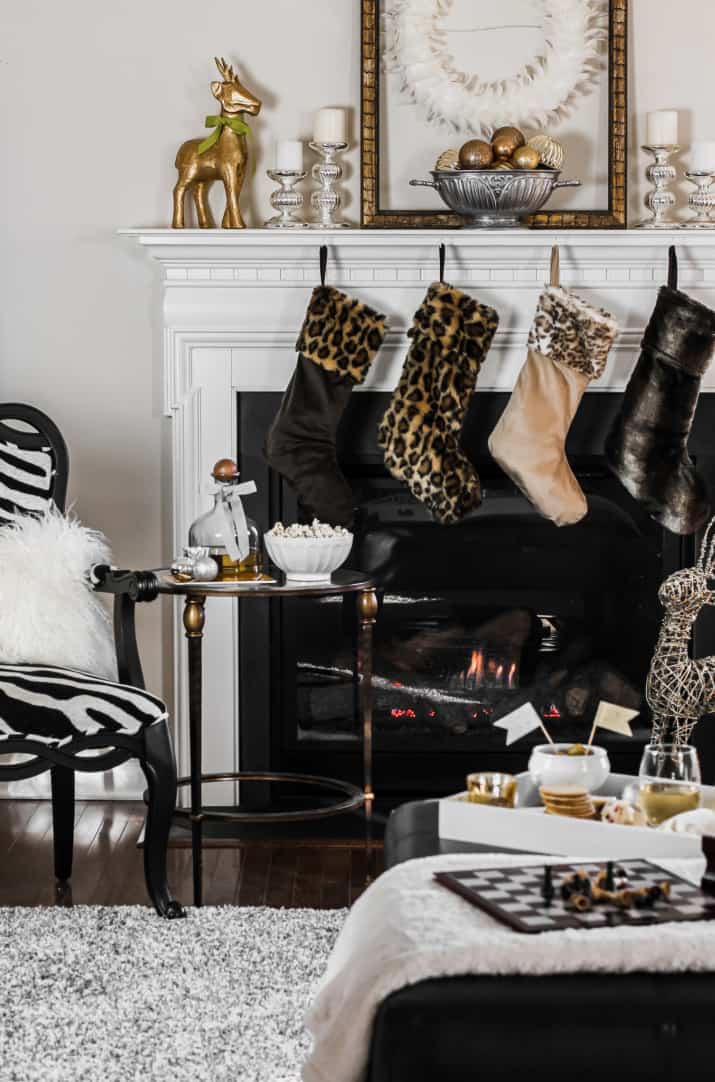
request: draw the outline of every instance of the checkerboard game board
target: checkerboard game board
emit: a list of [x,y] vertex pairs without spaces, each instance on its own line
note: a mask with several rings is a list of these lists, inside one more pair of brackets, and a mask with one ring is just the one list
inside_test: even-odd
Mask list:
[[541,896],[545,865],[477,869],[445,873],[435,872],[434,879],[518,932],[537,933],[572,928],[586,929],[618,925],[631,926],[715,919],[715,897],[704,894],[700,888],[648,861],[639,859],[613,862],[617,878],[627,877],[629,888],[637,889],[666,882],[670,883],[670,899],[657,901],[651,909],[622,909],[612,904],[595,904],[587,912],[579,912],[568,906],[561,898],[560,885],[565,876],[574,872],[587,872],[593,880],[599,871],[606,868],[606,863],[567,863],[551,866],[554,894],[550,904]]

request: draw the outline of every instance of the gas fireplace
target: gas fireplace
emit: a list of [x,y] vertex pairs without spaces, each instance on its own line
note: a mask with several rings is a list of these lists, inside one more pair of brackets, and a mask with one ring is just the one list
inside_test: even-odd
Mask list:
[[[484,506],[457,526],[439,527],[407,490],[386,473],[376,441],[376,428],[389,396],[366,391],[354,396],[341,430],[340,461],[353,487],[358,514],[351,565],[375,577],[381,602],[373,655],[376,792],[401,799],[456,789],[473,768],[522,769],[528,756],[529,738],[509,749],[494,722],[521,703],[532,701],[555,740],[585,740],[600,699],[638,710],[632,742],[614,734],[607,743],[615,769],[635,771],[651,723],[642,692],[660,618],[657,590],[664,575],[693,561],[697,539],[676,537],[660,529],[610,475],[601,456],[603,438],[617,405],[617,395],[587,395],[572,432],[570,458],[589,501],[589,515],[576,526],[559,529],[543,519],[488,457],[485,440],[507,399],[502,393],[477,394],[465,427],[464,444],[483,478]],[[246,605],[241,616],[241,753],[244,766],[358,777],[358,735],[354,730],[351,623],[339,599],[276,602],[268,615]],[[259,481],[262,502],[251,510],[264,528],[277,518],[293,520],[298,512],[291,492],[259,457],[263,436],[281,398],[276,393],[239,395],[239,448],[244,471]],[[693,439],[702,473],[715,482],[715,446],[707,445],[715,412],[709,396],[702,400]],[[697,630],[696,652],[715,652],[715,621],[707,616]],[[707,738],[700,745],[707,776],[713,756]]]

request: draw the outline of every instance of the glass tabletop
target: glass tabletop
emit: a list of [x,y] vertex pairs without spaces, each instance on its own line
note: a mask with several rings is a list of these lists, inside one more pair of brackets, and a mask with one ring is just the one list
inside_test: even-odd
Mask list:
[[306,582],[294,580],[287,582],[281,572],[275,571],[275,582],[243,582],[239,581],[179,582],[168,568],[154,571],[159,593],[172,595],[197,596],[221,596],[245,598],[264,597],[274,598],[297,597],[314,597],[347,594],[373,589],[376,583],[360,571],[342,570],[333,573],[330,582]]

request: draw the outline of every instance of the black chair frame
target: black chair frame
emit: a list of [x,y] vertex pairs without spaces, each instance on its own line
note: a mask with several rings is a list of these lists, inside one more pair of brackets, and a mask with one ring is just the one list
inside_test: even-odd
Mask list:
[[[61,894],[65,892],[72,873],[74,830],[75,772],[93,773],[107,771],[131,759],[138,760],[147,781],[147,812],[144,846],[144,869],[148,894],[159,915],[169,918],[186,916],[183,907],[172,897],[167,882],[167,848],[177,789],[176,766],[166,718],[131,736],[106,732],[76,738],[60,746],[28,737],[7,738],[0,743],[0,754],[30,756],[22,762],[0,765],[0,782],[13,782],[51,771],[51,786],[55,874]],[[114,630],[119,680],[144,691],[145,687],[135,632],[135,604],[156,599],[156,581],[151,573],[117,572],[106,566],[93,569],[94,589],[114,595]],[[0,403],[0,442],[11,442],[21,450],[49,450],[53,463],[51,498],[60,510],[65,509],[69,464],[68,449],[57,427],[43,412],[29,405]],[[28,433],[8,425],[8,421],[20,421],[35,429]],[[97,755],[82,756],[87,751],[96,751]]]

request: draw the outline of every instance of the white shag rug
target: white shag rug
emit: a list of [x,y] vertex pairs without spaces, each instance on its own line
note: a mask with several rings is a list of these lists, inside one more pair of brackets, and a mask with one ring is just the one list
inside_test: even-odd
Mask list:
[[136,907],[0,908],[0,1076],[9,1082],[296,1082],[310,1042],[302,1021],[347,911],[343,910],[280,910],[265,908],[208,907],[190,911],[186,920],[163,921],[147,908]]

